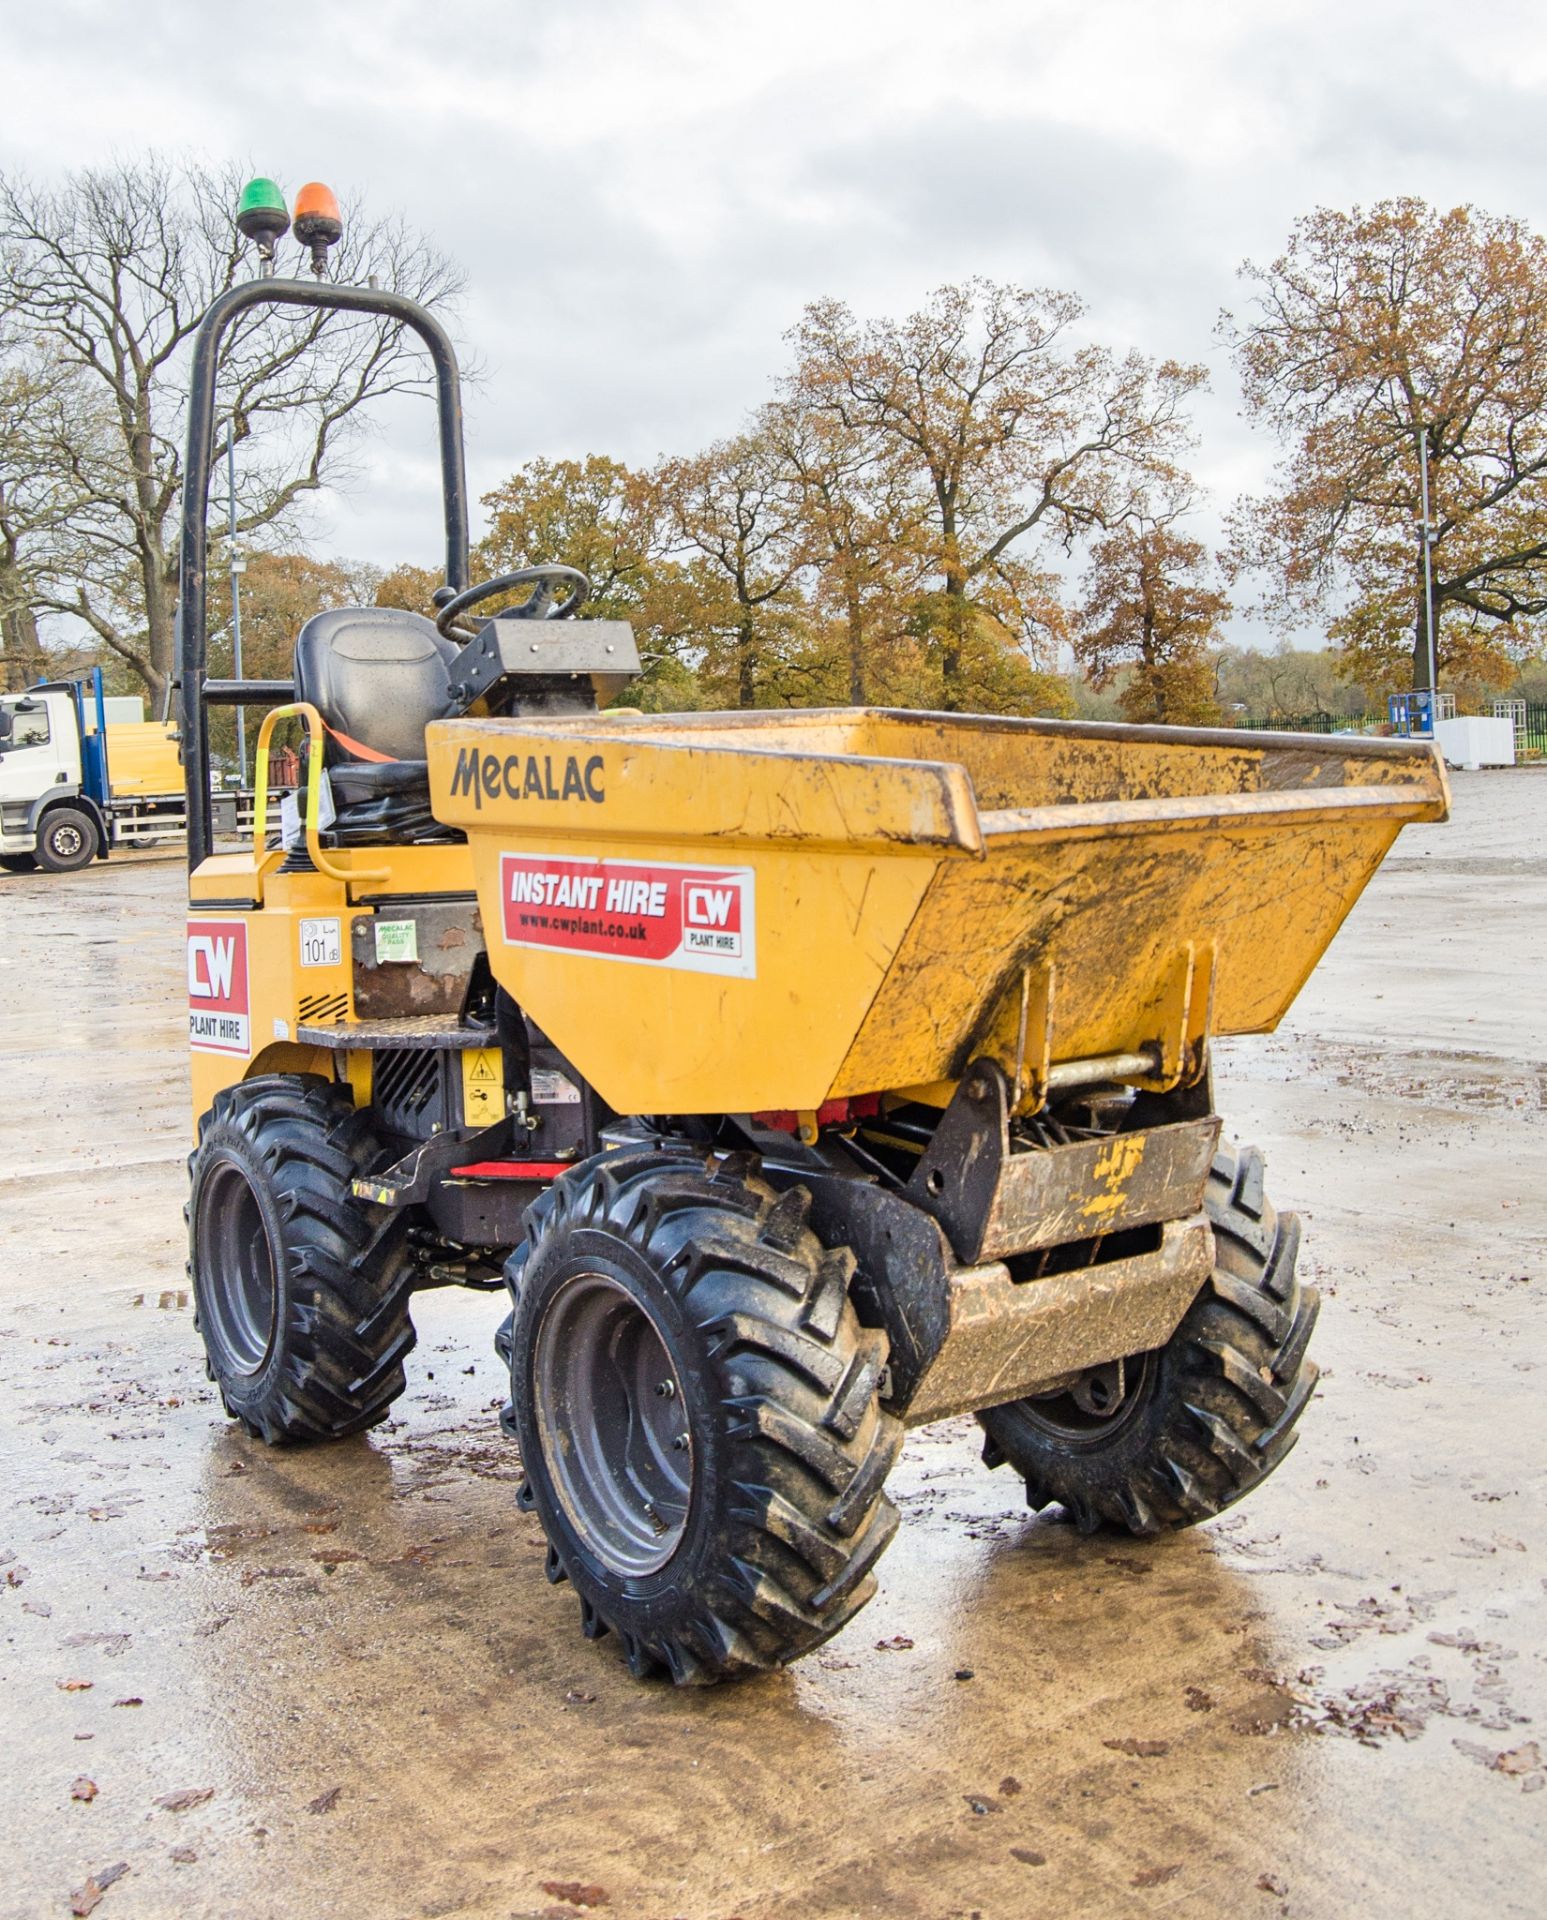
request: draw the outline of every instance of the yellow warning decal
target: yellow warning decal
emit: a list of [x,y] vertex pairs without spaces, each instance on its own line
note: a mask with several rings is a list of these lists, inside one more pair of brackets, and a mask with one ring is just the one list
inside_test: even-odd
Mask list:
[[465,1049],[462,1053],[463,1111],[465,1125],[477,1127],[493,1125],[504,1116],[504,1088],[500,1053],[496,1048]]

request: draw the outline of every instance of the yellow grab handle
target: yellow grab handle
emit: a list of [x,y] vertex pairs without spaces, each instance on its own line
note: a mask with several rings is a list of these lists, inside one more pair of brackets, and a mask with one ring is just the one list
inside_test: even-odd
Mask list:
[[340,882],[389,880],[390,870],[379,868],[339,867],[320,847],[319,813],[325,727],[318,710],[309,702],[297,702],[270,709],[261,724],[255,752],[254,851],[260,867],[265,858],[268,805],[268,749],[275,724],[284,717],[300,717],[305,723],[309,746],[304,829],[308,854],[317,871]]

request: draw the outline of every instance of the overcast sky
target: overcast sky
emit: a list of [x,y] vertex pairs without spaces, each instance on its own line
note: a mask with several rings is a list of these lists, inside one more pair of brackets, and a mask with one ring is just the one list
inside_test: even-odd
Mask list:
[[[1495,0],[1488,7],[1357,0],[1067,0],[448,0],[275,0],[228,11],[187,0],[0,0],[0,164],[43,176],[156,146],[272,173],[289,192],[314,177],[418,224],[464,266],[469,287],[454,330],[487,370],[468,404],[471,480],[482,493],[530,456],[605,451],[637,463],[735,431],[786,359],[782,337],[809,298],[834,294],[864,315],[908,312],[933,286],[974,274],[1077,291],[1095,337],[1209,365],[1214,391],[1198,410],[1198,469],[1218,510],[1264,476],[1273,450],[1240,424],[1234,377],[1212,331],[1242,258],[1271,259],[1298,213],[1412,192],[1444,206],[1466,201],[1547,227],[1547,26],[1540,4]],[[358,487],[317,518],[316,547],[387,563],[436,557],[438,517],[428,415],[399,408],[365,454]]]

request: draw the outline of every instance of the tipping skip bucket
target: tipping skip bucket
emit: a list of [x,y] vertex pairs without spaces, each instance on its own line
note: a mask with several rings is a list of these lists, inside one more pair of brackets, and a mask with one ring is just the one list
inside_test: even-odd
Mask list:
[[1273,1029],[1406,821],[1444,819],[1449,797],[1441,760],[1426,742],[1052,722],[850,709],[662,716],[620,711],[556,719],[466,719],[432,724],[427,745],[436,816],[467,831],[493,973],[618,1112],[815,1110],[830,1099],[903,1088],[942,1101],[974,1057],[997,1059],[1025,1107],[1084,1075],[1169,1087],[1199,1070],[1208,1036]]

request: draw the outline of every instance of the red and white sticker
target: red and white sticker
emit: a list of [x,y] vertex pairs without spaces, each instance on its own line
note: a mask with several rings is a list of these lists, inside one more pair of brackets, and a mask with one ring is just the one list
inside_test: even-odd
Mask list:
[[187,946],[190,1046],[196,1050],[246,1057],[251,1053],[246,923],[238,920],[189,920]]
[[746,978],[755,978],[755,878],[752,868],[624,862],[506,854],[500,859],[504,939],[509,945],[594,955],[633,963]]

